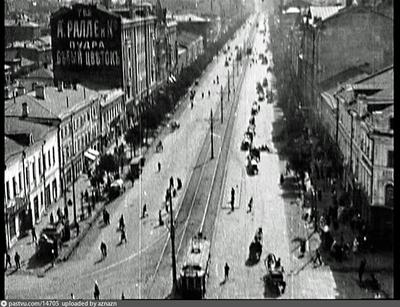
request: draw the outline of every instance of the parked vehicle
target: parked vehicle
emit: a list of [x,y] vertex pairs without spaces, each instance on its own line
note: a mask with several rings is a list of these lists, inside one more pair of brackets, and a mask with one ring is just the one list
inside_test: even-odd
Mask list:
[[130,168],[135,178],[139,178],[139,177],[142,172],[142,168],[144,167],[145,163],[145,159],[141,154],[140,156],[132,158],[130,165]]

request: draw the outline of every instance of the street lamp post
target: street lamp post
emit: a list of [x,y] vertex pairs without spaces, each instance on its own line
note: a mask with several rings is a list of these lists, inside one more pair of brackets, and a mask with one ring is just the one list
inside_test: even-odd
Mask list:
[[220,94],[221,98],[220,96],[221,100],[221,124],[223,124],[223,87],[221,84],[221,96]]
[[211,130],[211,159],[215,158],[214,157],[213,135],[213,113],[211,108],[210,120]]
[[228,101],[230,101],[230,73],[228,68]]
[[170,229],[171,243],[172,253],[171,251],[172,261],[172,273],[173,289],[173,293],[175,293],[177,289],[177,281],[176,264],[175,245],[175,230],[173,216],[172,196],[172,193],[169,193],[170,217],[171,228]]

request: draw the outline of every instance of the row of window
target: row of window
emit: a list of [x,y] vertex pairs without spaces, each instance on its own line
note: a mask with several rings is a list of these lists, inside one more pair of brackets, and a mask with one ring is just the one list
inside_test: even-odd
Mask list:
[[[97,137],[97,130],[96,128],[89,132],[89,131],[76,138],[78,139],[74,141],[74,152],[77,153],[89,147],[91,143],[91,141]],[[65,165],[67,159],[68,159],[73,156],[72,148],[72,144],[70,143],[63,147],[64,148],[62,156],[62,164]]]
[[[75,131],[80,128],[85,124],[85,121],[87,123],[96,118],[97,112],[95,107],[92,107],[91,109],[77,117],[73,122],[73,127],[74,131]],[[68,124],[61,128],[61,139],[70,136],[71,132],[71,123],[68,123]]]
[[[26,163],[25,170],[26,185],[28,186],[32,183],[36,186],[40,181],[42,174],[42,170],[45,171],[50,168],[56,164],[56,158],[55,147],[53,146],[51,150],[39,155],[39,157],[34,157],[33,163],[28,162]],[[18,174],[18,182],[15,175],[12,178],[12,184],[10,187],[10,182],[6,180],[5,195],[5,200],[7,201],[13,199],[17,196],[20,196],[20,194],[23,190],[23,175],[20,171]]]

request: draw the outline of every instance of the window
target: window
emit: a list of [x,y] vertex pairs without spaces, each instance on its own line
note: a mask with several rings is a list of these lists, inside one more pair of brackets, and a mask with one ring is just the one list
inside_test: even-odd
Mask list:
[[26,166],[25,168],[26,176],[26,181],[28,187],[30,184],[30,177],[29,170],[29,166]]
[[9,182],[7,180],[6,185],[6,200],[7,200],[11,199],[10,194]]
[[15,177],[12,178],[13,186],[13,191],[14,197],[18,195],[19,194],[18,191],[19,193],[18,189],[17,182]]
[[53,157],[53,164],[54,166],[56,162],[55,161],[55,149],[53,145],[52,149]]
[[36,184],[36,177],[35,166],[35,162],[33,162],[32,165],[32,174],[34,183]]
[[392,184],[387,184],[385,188],[385,206],[392,207],[393,207],[394,201],[394,189]]
[[387,167],[392,168],[394,167],[394,151],[388,151],[387,156]]
[[20,171],[18,175],[19,183],[19,189],[22,190],[23,189],[22,174]]
[[43,175],[42,174],[41,159],[40,155],[38,158],[38,168],[39,176]]

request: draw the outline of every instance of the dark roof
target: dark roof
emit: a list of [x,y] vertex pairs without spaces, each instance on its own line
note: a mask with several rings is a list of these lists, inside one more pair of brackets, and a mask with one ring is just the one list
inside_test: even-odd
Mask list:
[[57,116],[50,111],[39,103],[35,98],[28,95],[22,95],[24,96],[19,96],[15,98],[15,104],[13,99],[6,102],[5,105],[4,112],[6,117],[10,116],[14,117],[18,117],[22,115],[22,103],[26,102],[29,109],[29,115],[34,118],[53,119],[57,119]]
[[[27,135],[32,134],[34,141],[39,141],[45,139],[49,132],[58,129],[54,127],[34,122],[15,117],[4,117],[4,132],[8,137],[13,139],[18,142],[18,138],[14,138],[13,136]],[[20,145],[30,145],[26,144],[20,143]]]
[[364,78],[369,75],[368,74],[366,70],[366,66],[361,65],[363,66],[360,66],[352,67],[341,72],[321,82],[320,85],[322,91],[326,91],[335,87],[337,87],[338,84],[346,82],[348,83],[350,80],[353,82],[360,79]]
[[177,39],[178,43],[184,46],[187,46],[201,37],[201,35],[199,35],[192,33],[184,31],[182,31],[178,34]]
[[20,155],[24,149],[24,146],[21,145],[12,139],[6,136],[4,136],[4,157],[6,162],[10,157],[19,153]]
[[52,79],[54,78],[54,74],[53,73],[50,69],[42,67],[39,68],[31,72],[26,76],[25,75],[24,79],[38,78],[43,79]]

